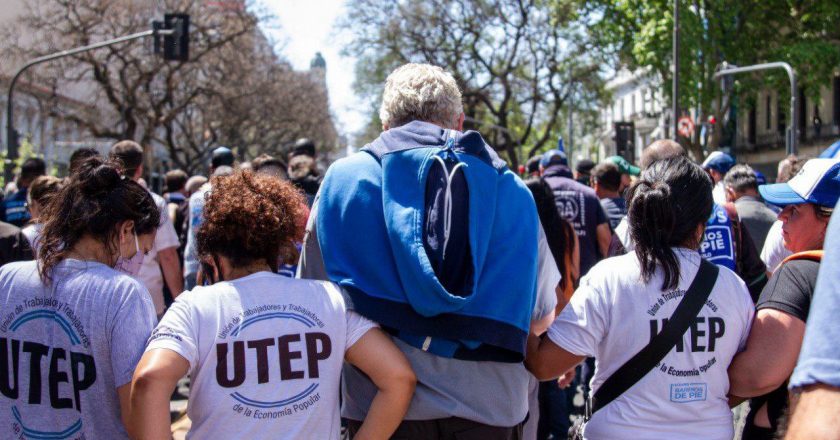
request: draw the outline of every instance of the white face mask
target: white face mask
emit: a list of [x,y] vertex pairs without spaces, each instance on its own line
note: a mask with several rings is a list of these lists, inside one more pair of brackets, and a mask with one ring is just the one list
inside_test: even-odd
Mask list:
[[145,254],[140,249],[137,235],[134,233],[134,238],[136,251],[134,255],[128,258],[121,256],[117,259],[114,269],[125,273],[132,276],[136,276],[139,272],[144,260]]

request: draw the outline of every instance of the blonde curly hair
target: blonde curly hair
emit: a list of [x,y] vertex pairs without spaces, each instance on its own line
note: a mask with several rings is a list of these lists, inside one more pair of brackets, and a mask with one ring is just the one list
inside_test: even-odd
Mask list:
[[463,110],[461,93],[453,76],[439,67],[427,64],[408,63],[393,71],[387,78],[383,94],[379,115],[383,125],[391,128],[400,126],[415,120],[425,121],[448,127],[455,127]]

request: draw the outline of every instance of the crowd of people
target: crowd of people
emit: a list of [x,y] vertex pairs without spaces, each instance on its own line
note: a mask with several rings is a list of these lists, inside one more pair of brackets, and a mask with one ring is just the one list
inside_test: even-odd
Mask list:
[[840,409],[840,328],[833,320],[840,306],[840,221],[832,216],[840,198],[840,159],[786,157],[774,182],[719,150],[695,161],[676,141],[658,140],[645,148],[637,166],[621,156],[579,161],[573,170],[564,150],[552,150],[529,160],[521,175],[511,170],[477,131],[465,131],[461,95],[453,75],[432,65],[408,64],[393,71],[385,82],[380,110],[383,132],[362,150],[332,164],[323,175],[318,170],[314,143],[302,138],[285,158],[262,155],[240,164],[229,147],[212,149],[207,178],[175,170],[166,173],[162,196],[150,191],[143,182],[143,146],[129,140],[116,143],[105,156],[90,148],[74,151],[66,178],[48,177],[43,159],[28,159],[0,207],[0,414],[8,438],[170,439],[170,402],[179,380],[189,376],[189,438],[539,440],[567,438],[716,439],[837,438]]

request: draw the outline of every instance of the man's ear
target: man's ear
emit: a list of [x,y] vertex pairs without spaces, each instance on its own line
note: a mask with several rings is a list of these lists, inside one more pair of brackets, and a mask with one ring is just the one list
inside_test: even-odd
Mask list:
[[457,129],[459,131],[463,131],[463,127],[465,119],[465,115],[463,112],[458,116]]

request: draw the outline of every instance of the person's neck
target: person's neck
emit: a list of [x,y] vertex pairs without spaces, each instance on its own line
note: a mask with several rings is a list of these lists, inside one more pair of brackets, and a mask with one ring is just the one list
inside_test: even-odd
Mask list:
[[223,265],[222,270],[224,279],[228,281],[232,281],[237,279],[246,277],[255,273],[266,271],[271,272],[270,266],[264,261],[254,262],[245,266],[240,266],[236,267]]
[[618,191],[616,191],[598,190],[598,196],[600,199],[609,198],[611,199],[620,198],[620,195]]
[[738,193],[736,194],[735,199],[736,201],[743,198],[744,197],[749,197],[755,199],[760,199],[760,198],[759,194],[755,191],[753,191],[749,190],[744,192]]
[[112,259],[108,252],[107,252],[104,244],[98,240],[88,235],[85,235],[74,245],[68,253],[66,257],[80,260],[89,261],[95,261],[110,266],[113,264]]

